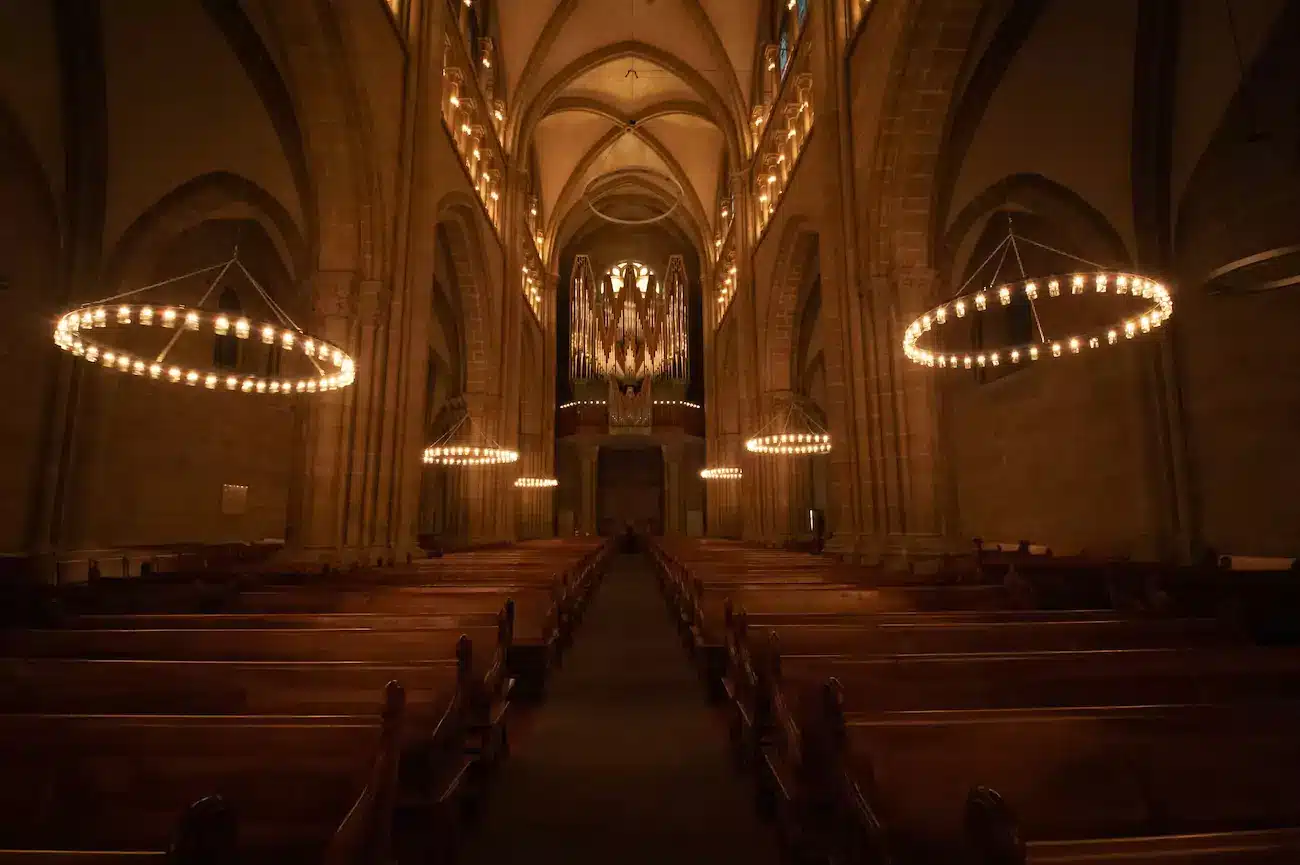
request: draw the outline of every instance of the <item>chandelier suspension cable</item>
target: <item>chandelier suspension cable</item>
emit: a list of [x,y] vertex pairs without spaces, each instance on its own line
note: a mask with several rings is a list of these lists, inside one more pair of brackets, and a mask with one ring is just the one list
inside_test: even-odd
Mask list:
[[[790,398],[784,414],[774,413],[768,422],[745,442],[746,450],[758,454],[797,455],[825,454],[831,450],[830,433],[815,419],[805,411],[796,398]],[[796,411],[811,432],[790,432]],[[780,432],[767,432],[774,426],[780,423]]]
[[[198,302],[197,308],[201,308],[216,287],[221,281],[232,265],[236,262],[238,253],[236,247],[230,259],[225,262],[217,276],[212,281]],[[161,364],[184,332],[184,328],[177,328],[167,343],[155,359],[155,363]]]
[[226,261],[207,266],[181,275],[169,278],[141,287],[116,294],[97,300],[87,301],[79,305],[76,309],[82,309],[132,296],[177,282],[205,274],[211,271],[228,267],[230,262]]
[[[518,462],[519,452],[501,447],[495,439],[479,428],[466,410],[450,428],[424,449],[423,460],[426,464],[440,464],[446,466],[472,466],[495,465]],[[473,444],[473,435],[467,439],[467,444],[451,444],[457,434],[468,425],[483,442],[479,444]]]
[[[1057,358],[1081,353],[1084,348],[1097,349],[1103,344],[1114,345],[1160,327],[1173,313],[1173,303],[1170,289],[1150,277],[1131,272],[1118,271],[1033,239],[1017,235],[1008,214],[1008,236],[988,256],[949,301],[921,314],[907,327],[903,340],[904,355],[911,361],[929,367],[969,369],[1000,366],[1004,359],[1015,365],[1024,360],[1031,362],[1047,356]],[[1090,285],[1098,296],[1128,296],[1152,304],[1104,327],[1065,338],[1047,340],[1035,302],[1043,298],[1037,282],[1027,276],[1019,244],[1021,240],[1058,257],[1082,264],[1094,271],[1090,273],[1075,272],[1067,277],[1045,276],[1048,298],[1061,297],[1062,283],[1068,283],[1070,295],[1083,295]],[[1009,306],[1015,298],[1023,297],[1030,305],[1040,341],[994,346],[981,345],[958,353],[920,345],[924,334],[948,322],[950,311],[956,319],[964,318],[969,310],[979,315],[991,307],[986,288],[966,295],[967,287],[983,272],[996,255],[1002,254],[988,289],[999,283],[1007,245],[1014,253],[1021,277],[1018,281],[1001,282],[992,295],[1002,307]]]
[[[1014,252],[1022,280],[1027,279],[1027,275],[1016,238],[1012,216],[1008,212],[1008,235],[1011,247]],[[1034,298],[1029,298],[1029,304],[1039,336],[1041,342],[1046,343],[1047,339],[1041,321]]]
[[[256,279],[236,256],[235,262],[249,282],[282,322],[287,324],[295,330],[302,332],[302,330],[288,314],[271,296]],[[314,355],[308,354],[308,359],[318,372],[324,372]]]

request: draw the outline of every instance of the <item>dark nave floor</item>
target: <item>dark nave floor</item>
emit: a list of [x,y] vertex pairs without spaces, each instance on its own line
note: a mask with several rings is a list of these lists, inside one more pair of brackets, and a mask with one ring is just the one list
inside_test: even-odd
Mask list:
[[714,865],[731,862],[767,865],[778,861],[774,833],[755,817],[753,786],[731,767],[724,724],[704,699],[701,684],[685,656],[647,561],[639,555],[616,556],[575,637],[574,645],[550,683],[548,698],[528,724],[526,734],[512,743],[514,751],[493,784],[482,823],[470,830],[461,861],[469,865],[564,862],[609,865]]

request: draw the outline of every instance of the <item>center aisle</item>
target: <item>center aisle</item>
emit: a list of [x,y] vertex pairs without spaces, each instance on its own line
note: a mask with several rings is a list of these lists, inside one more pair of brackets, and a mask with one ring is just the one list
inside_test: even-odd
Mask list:
[[547,862],[682,865],[727,862],[767,865],[778,862],[775,835],[755,816],[753,789],[730,765],[726,728],[709,708],[669,618],[648,561],[639,555],[616,555],[561,667],[550,682],[549,693],[494,783],[482,822],[470,830],[460,861],[466,865],[506,865]]

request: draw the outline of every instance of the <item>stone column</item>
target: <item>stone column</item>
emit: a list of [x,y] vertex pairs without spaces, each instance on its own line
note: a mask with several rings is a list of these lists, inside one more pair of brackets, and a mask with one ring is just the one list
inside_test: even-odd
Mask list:
[[681,479],[681,471],[683,448],[679,442],[661,445],[664,473],[664,535],[681,534],[685,532],[685,525]]
[[576,522],[580,533],[594,534],[596,530],[598,485],[598,465],[599,447],[595,445],[579,445],[579,453],[581,472],[581,507]]
[[[342,514],[349,485],[347,436],[360,385],[360,379],[351,387],[317,396],[295,408],[298,445],[295,449],[296,466],[290,482],[286,537],[286,553],[295,559],[332,560],[341,555],[344,543]],[[319,271],[310,279],[313,309],[311,331],[339,345],[355,346],[352,329],[357,307],[356,275],[350,271]],[[362,363],[358,358],[358,369],[364,374]]]

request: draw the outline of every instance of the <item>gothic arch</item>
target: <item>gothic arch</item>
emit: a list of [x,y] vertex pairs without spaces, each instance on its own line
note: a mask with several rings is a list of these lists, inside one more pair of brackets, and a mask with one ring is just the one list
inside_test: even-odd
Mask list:
[[318,270],[351,272],[361,280],[382,278],[386,252],[383,207],[375,157],[372,120],[351,57],[352,53],[337,13],[330,4],[307,0],[248,0],[263,21],[293,104],[302,133],[307,164],[315,184],[316,212],[307,218],[315,223],[308,235],[319,238],[313,264]]
[[[960,0],[913,0],[897,5],[893,20],[884,24],[900,33],[891,63],[891,79],[883,108],[876,142],[877,150],[863,207],[868,215],[865,226],[871,241],[866,262],[872,274],[885,275],[895,271],[923,271],[933,264],[934,242],[931,221],[936,197],[938,161],[956,87],[978,21],[981,4]],[[920,299],[904,298],[904,306],[920,306]],[[919,201],[926,203],[922,209],[914,205]]]
[[1038,174],[1023,173],[1008,176],[982,191],[955,217],[938,248],[934,264],[939,277],[934,286],[939,294],[951,293],[953,280],[969,269],[963,258],[974,239],[983,232],[988,218],[1002,210],[1022,210],[1036,214],[1058,226],[1069,236],[1077,239],[1080,248],[1066,251],[1074,254],[1098,256],[1104,263],[1117,266],[1132,263],[1132,256],[1118,231],[1101,212],[1071,189]]
[[194,178],[166,195],[141,214],[123,234],[107,259],[105,285],[118,286],[125,280],[141,275],[150,256],[173,238],[207,220],[215,218],[247,218],[259,223],[275,245],[292,278],[297,281],[304,279],[311,269],[309,248],[292,217],[280,202],[262,187],[242,176],[227,172],[214,172]]
[[1269,38],[1224,113],[1212,139],[1200,157],[1176,209],[1175,258],[1184,277],[1200,278],[1239,259],[1300,243],[1295,217],[1300,204],[1300,109],[1295,95],[1300,83],[1300,57],[1295,53],[1293,39],[1300,25],[1300,4],[1290,2],[1280,15]]
[[515,152],[527,152],[538,124],[548,111],[551,104],[567,86],[584,73],[608,61],[627,58],[644,60],[655,64],[674,74],[699,95],[724,132],[728,155],[734,164],[740,164],[743,120],[728,108],[716,91],[702,75],[674,55],[653,46],[633,41],[627,41],[603,46],[572,61],[539,88],[537,93],[526,102],[527,107],[520,115]]
[[489,298],[489,286],[481,284],[490,274],[478,225],[477,204],[462,193],[451,193],[437,207],[437,228],[444,233],[456,277],[456,289],[464,347],[464,359],[466,372],[465,393],[495,393],[496,371],[493,362],[497,341],[492,335],[500,329],[491,327],[493,316]]
[[762,353],[766,361],[763,388],[768,391],[788,390],[792,387],[791,369],[793,361],[795,319],[806,282],[804,277],[810,266],[814,266],[819,252],[819,236],[806,219],[800,217],[789,220],[781,237],[780,253],[773,273],[765,319],[759,323]]
[[307,251],[314,256],[318,252],[317,219],[313,218],[318,212],[318,200],[315,181],[309,168],[302,130],[295,112],[293,98],[266,44],[241,5],[227,0],[201,0],[205,12],[227,42],[257,93],[269,117],[289,167],[301,213],[307,214],[304,227]]

